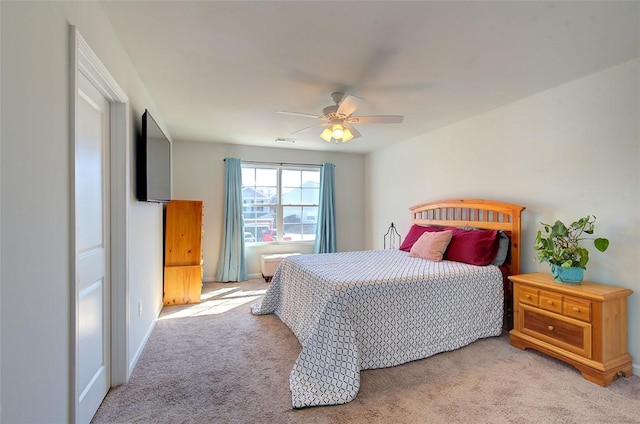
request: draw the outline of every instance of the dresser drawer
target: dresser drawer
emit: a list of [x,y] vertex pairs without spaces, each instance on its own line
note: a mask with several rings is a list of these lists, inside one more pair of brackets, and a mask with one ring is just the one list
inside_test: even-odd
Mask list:
[[591,326],[590,324],[550,312],[547,312],[540,309],[522,305],[522,332],[530,335],[546,342],[578,354],[586,358],[591,358]]
[[562,313],[562,306],[563,296],[559,294],[551,292],[545,291],[540,291],[539,298],[539,307],[546,310],[558,313]]
[[537,306],[539,298],[538,291],[537,289],[525,286],[521,286],[519,292],[519,302],[522,303]]
[[587,301],[587,300],[570,297],[565,297],[564,302],[563,314],[567,316],[581,320],[587,322],[591,322],[591,302]]

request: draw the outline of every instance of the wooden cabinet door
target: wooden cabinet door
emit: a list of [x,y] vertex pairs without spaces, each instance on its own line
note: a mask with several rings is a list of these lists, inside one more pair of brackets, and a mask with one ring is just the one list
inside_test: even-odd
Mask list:
[[165,266],[174,266],[199,265],[201,261],[202,223],[202,201],[186,201],[178,200],[167,203],[165,222]]

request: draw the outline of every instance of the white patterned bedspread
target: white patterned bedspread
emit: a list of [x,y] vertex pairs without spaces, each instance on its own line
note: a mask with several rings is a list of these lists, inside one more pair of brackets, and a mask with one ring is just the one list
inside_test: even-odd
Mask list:
[[495,266],[480,267],[450,261],[434,262],[409,256],[407,252],[391,249],[383,250],[290,256],[281,262],[260,305],[255,304],[250,308],[254,314],[275,314],[290,327],[301,343],[302,349],[290,375],[293,408],[347,403],[356,397],[360,382],[360,370],[389,367],[459,348],[481,338],[501,335],[503,309],[503,284],[501,271]]

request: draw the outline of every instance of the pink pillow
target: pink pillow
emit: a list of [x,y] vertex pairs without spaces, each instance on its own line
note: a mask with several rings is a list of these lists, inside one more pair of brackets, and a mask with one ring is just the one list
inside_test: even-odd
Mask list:
[[424,232],[414,244],[411,249],[409,255],[411,257],[418,257],[434,261],[442,261],[444,253],[452,238],[452,231],[448,230],[447,231],[431,232]]
[[447,230],[451,230],[453,234],[451,241],[444,255],[445,260],[455,261],[480,266],[485,266],[492,263],[497,253],[498,245],[497,239],[498,231],[494,230],[467,230],[456,228],[447,228]]
[[424,232],[439,232],[445,229],[441,227],[427,226],[422,226],[415,224],[413,224],[403,241],[399,249],[405,251],[409,252],[414,244]]

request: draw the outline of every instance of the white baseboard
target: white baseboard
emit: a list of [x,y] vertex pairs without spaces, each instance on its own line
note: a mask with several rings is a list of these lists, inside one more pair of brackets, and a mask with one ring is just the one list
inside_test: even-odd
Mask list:
[[138,361],[154,329],[162,308],[162,304],[159,310],[156,311],[156,319],[153,320],[150,326],[144,336],[129,365],[128,372],[127,381],[129,380]]

